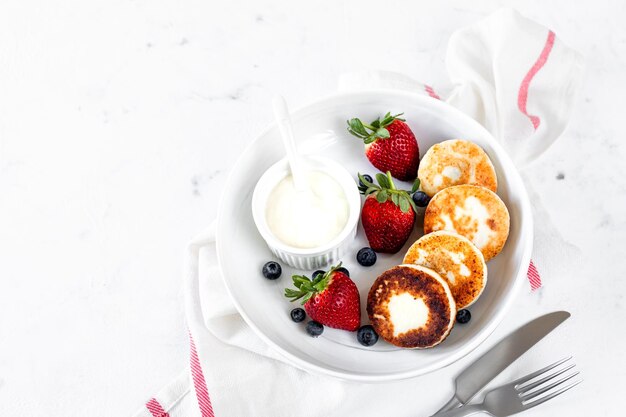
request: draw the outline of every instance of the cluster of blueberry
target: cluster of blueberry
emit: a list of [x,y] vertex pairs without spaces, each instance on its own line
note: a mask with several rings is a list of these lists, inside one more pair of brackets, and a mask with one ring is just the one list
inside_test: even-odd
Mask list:
[[[373,346],[378,340],[378,335],[371,325],[363,325],[357,331],[357,341],[364,346]],[[364,247],[357,252],[356,259],[359,264],[366,267],[374,265],[377,259],[376,252],[368,247]],[[264,277],[271,280],[278,279],[282,273],[282,267],[278,262],[270,261],[263,266],[262,271]],[[306,326],[306,330],[309,335],[313,337],[318,337],[324,332],[324,325],[314,320],[310,320]],[[293,308],[290,313],[292,321],[299,323],[303,322],[306,318],[306,311],[302,308]],[[335,271],[343,273],[349,277],[351,273],[344,266]],[[316,270],[312,275],[313,280],[320,274],[325,274],[324,270]]]
[[[378,335],[371,325],[364,325],[359,328],[357,332],[357,341],[364,346],[373,346],[378,340]],[[324,326],[320,323],[311,319],[306,326],[306,330],[309,335],[313,337],[318,337],[324,332]],[[306,316],[305,310],[301,308],[295,308],[290,312],[291,318],[294,322],[299,323],[305,320]]]
[[[371,325],[364,325],[359,328],[357,332],[357,339],[360,344],[364,346],[373,346],[378,340],[378,335]],[[309,335],[313,337],[318,337],[324,332],[324,326],[320,323],[311,319],[306,326],[306,330]],[[291,311],[291,317],[294,322],[298,323],[305,320],[306,316],[304,309],[300,308],[296,308]]]
[[[359,328],[357,332],[357,339],[360,344],[364,346],[371,346],[377,343],[379,337],[372,325],[364,325]],[[377,259],[376,252],[368,247],[364,247],[357,252],[356,259],[359,264],[363,266],[371,266],[375,264]],[[264,277],[271,280],[278,279],[282,273],[282,267],[278,262],[270,261],[263,265],[262,272]],[[324,332],[324,325],[314,320],[310,320],[306,326],[306,332],[313,337],[318,337]],[[306,313],[304,309],[299,307],[291,310],[290,315],[293,322],[300,323],[306,319]],[[457,312],[456,321],[462,324],[469,322],[471,318],[470,310],[464,309]],[[343,273],[349,277],[351,273],[344,266],[336,270]],[[324,270],[317,270],[312,274],[313,280],[320,274],[325,274]]]

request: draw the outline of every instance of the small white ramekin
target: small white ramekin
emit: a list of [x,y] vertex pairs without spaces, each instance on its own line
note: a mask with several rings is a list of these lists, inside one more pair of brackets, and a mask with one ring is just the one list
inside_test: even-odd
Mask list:
[[282,242],[271,232],[266,220],[266,214],[267,200],[271,192],[278,183],[290,173],[288,162],[286,158],[279,161],[270,167],[259,180],[255,188],[252,199],[252,212],[255,224],[261,235],[274,255],[282,261],[296,269],[311,270],[322,268],[341,259],[346,252],[351,242],[355,239],[360,212],[361,200],[357,185],[351,174],[339,164],[331,159],[317,156],[303,157],[303,162],[307,164],[307,169],[319,170],[329,175],[339,183],[345,194],[349,208],[349,215],[346,225],[336,238],[324,245],[316,248],[305,249],[292,247]]

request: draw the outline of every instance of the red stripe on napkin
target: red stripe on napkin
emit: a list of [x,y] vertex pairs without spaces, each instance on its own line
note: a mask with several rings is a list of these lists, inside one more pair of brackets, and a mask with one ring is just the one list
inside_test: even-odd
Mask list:
[[434,90],[431,86],[427,85],[424,85],[424,88],[427,94],[431,97],[440,100],[440,96],[436,94]]
[[542,286],[541,278],[534,264],[531,260],[527,274],[528,279],[531,285],[531,290],[534,291],[536,290]]
[[190,366],[195,390],[202,417],[215,417],[214,414],[211,403],[202,369],[197,352],[195,342],[190,332]]
[[525,76],[521,84],[518,95],[518,107],[521,112],[529,118],[535,130],[539,127],[541,121],[539,117],[535,115],[530,115],[527,111],[527,103],[529,86],[533,78],[545,64],[553,47],[555,39],[555,32],[549,31],[548,36],[543,49],[537,60]]
[[153,417],[170,417],[170,415],[165,411],[161,405],[155,398],[151,398],[146,404],[146,407]]

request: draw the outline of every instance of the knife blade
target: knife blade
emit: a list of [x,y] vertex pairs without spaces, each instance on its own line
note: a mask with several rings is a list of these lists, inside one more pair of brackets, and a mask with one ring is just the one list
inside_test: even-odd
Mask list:
[[448,403],[433,415],[459,407],[467,403],[489,382],[512,363],[569,317],[571,313],[564,311],[558,311],[541,316],[518,328],[499,342],[459,374],[455,380],[455,393]]

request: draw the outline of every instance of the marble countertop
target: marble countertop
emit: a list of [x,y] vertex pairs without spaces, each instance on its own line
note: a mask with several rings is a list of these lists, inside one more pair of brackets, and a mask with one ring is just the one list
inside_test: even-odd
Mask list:
[[[128,416],[184,368],[188,360],[188,342],[180,287],[184,244],[215,217],[217,202],[230,166],[244,147],[271,120],[271,97],[278,91],[296,108],[334,92],[338,75],[349,70],[380,69],[403,72],[436,86],[446,81],[444,61],[447,39],[452,32],[503,6],[510,6],[553,29],[562,40],[586,55],[586,72],[576,111],[565,134],[524,173],[564,238],[582,252],[580,272],[572,276],[544,276],[545,288],[534,294],[524,294],[508,316],[522,316],[524,303],[536,303],[542,310],[569,309],[573,314],[569,337],[562,351],[574,354],[586,380],[577,393],[550,409],[568,416],[618,416],[617,402],[626,376],[623,324],[626,287],[626,147],[621,126],[626,99],[626,4],[619,1],[596,1],[591,4],[557,1],[414,2],[336,1],[304,2],[235,0],[230,2],[125,0],[45,2],[7,0],[0,5],[0,411],[2,417],[32,416]],[[524,415],[542,416],[541,407]],[[556,349],[556,343],[542,349]]]

